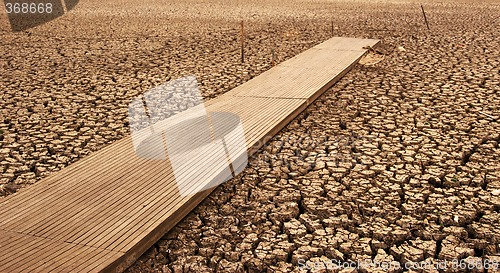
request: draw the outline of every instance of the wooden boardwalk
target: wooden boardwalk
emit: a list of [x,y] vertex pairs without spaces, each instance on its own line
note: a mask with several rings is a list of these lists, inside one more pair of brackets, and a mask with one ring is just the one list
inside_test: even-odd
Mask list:
[[[179,194],[172,168],[162,160],[150,160],[137,156],[130,136],[122,139],[50,176],[25,190],[0,200],[0,272],[121,272],[129,266],[210,193],[211,189],[187,197]],[[205,102],[207,113],[227,112],[236,114],[240,119],[249,156],[264,144],[263,140],[277,133],[309,105],[315,99],[347,72],[366,51],[363,47],[377,45],[377,40],[346,38],[333,38],[282,63],[215,99]],[[183,169],[187,176],[190,169]],[[218,175],[216,169],[210,175]]]

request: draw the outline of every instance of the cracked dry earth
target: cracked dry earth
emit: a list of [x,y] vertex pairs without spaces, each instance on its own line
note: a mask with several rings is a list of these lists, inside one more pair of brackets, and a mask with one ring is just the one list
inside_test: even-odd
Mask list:
[[[300,262],[358,261],[370,259],[400,263],[423,261],[431,263],[461,259],[470,264],[500,261],[500,136],[499,5],[497,1],[478,3],[424,2],[431,29],[426,30],[419,4],[411,1],[376,3],[361,1],[268,1],[192,3],[186,0],[151,9],[145,4],[134,7],[135,13],[114,10],[119,6],[105,1],[89,0],[61,19],[20,34],[11,34],[1,30],[0,83],[2,99],[0,117],[0,194],[10,195],[127,134],[127,105],[136,96],[165,81],[192,74],[196,75],[205,98],[216,97],[271,67],[270,52],[275,49],[277,61],[283,61],[330,37],[332,21],[335,35],[381,39],[384,59],[376,64],[358,65],[252,157],[246,170],[236,178],[220,186],[202,203],[140,258],[127,272],[304,272]],[[242,17],[246,19],[247,61],[239,64],[239,21]],[[365,266],[357,270],[345,268],[345,272],[375,272],[381,268]],[[314,273],[339,270],[311,269]],[[448,267],[442,272],[455,272],[457,268]],[[485,271],[474,266],[470,271]],[[389,271],[409,271],[403,268]]]
[[[432,264],[461,260],[470,267],[470,272],[483,272],[489,263],[500,261],[500,127],[499,122],[500,106],[498,30],[487,26],[494,22],[485,10],[482,17],[464,6],[455,14],[446,13],[433,17],[433,31],[427,32],[390,25],[387,31],[378,33],[385,44],[379,50],[386,54],[384,61],[372,66],[357,66],[274,138],[250,160],[247,169],[237,178],[217,188],[210,196],[142,257],[128,272],[305,272],[300,264],[317,262],[326,265],[309,268],[311,272],[332,272],[340,269],[327,270],[326,266],[332,259],[343,261],[362,261],[366,259],[399,263],[403,268],[386,271],[412,271],[403,265],[411,261]],[[384,271],[366,264],[357,270],[361,272]],[[442,272],[466,271],[449,264]],[[383,17],[404,16],[403,11],[392,11]],[[412,270],[430,272],[437,271],[420,267]],[[343,272],[357,272],[346,268]],[[498,272],[490,267],[488,272]]]

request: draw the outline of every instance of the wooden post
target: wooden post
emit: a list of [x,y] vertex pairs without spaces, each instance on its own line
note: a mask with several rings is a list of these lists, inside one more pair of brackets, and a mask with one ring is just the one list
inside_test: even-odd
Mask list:
[[273,47],[271,51],[272,55],[272,66],[275,66],[275,50]]
[[331,24],[331,35],[333,38],[334,34],[334,24],[332,19]]
[[241,24],[241,28],[240,32],[241,38],[240,37],[241,47],[241,62],[244,63],[244,47],[245,43],[244,36],[244,23],[242,19]]
[[423,15],[425,22],[426,25],[428,30],[430,30],[427,18],[422,4],[420,5],[421,7],[421,9],[423,13]]

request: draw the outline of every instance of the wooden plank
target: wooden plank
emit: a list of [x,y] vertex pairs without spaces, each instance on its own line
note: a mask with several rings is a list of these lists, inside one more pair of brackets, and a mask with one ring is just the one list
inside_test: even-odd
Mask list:
[[[2,258],[0,265],[0,272],[57,272],[59,268],[67,268],[66,272],[75,268],[80,265],[82,260],[85,260],[86,256],[88,260],[95,259],[93,260],[104,262],[112,257],[118,257],[124,255],[122,253],[100,249],[42,238],[9,231],[2,231],[1,239],[8,239],[0,244],[0,254]],[[67,263],[71,259],[75,260],[71,263]],[[66,260],[60,258],[65,256]]]
[[[188,139],[201,144],[196,153],[213,165],[208,168],[193,169],[200,157],[188,157],[174,168],[169,160],[149,160],[137,154],[130,135],[83,159],[21,192],[0,200],[0,271],[41,272],[87,271],[121,272],[126,268],[206,197],[213,189],[196,192],[210,183],[225,179],[220,175],[228,171],[228,158],[222,155],[219,146],[205,146],[206,135],[200,133]],[[244,142],[248,155],[255,153],[269,138],[277,133],[349,70],[366,51],[363,47],[376,45],[376,40],[344,38],[333,38],[276,66],[257,77],[223,95],[205,103],[206,111],[210,113],[231,113],[240,119],[245,138]],[[155,124],[156,129],[171,125],[169,134],[178,135],[186,134],[205,121],[197,120],[188,125],[171,126],[174,122],[168,119]],[[219,129],[232,130],[231,115],[220,115]],[[189,143],[179,138],[172,143],[182,148]],[[152,145],[144,147],[146,155],[159,147]],[[225,139],[230,143],[239,137],[234,133]],[[179,187],[193,193],[181,196]],[[146,136],[151,132],[146,129],[136,133]],[[192,183],[200,180],[204,183]]]
[[[37,225],[40,230],[32,230],[27,233],[38,236],[78,243],[87,243],[88,237],[79,237],[83,234],[90,236],[98,228],[124,213],[133,215],[131,208],[122,209],[121,203],[131,205],[139,202],[144,203],[152,202],[139,199],[127,199],[123,192],[122,187],[134,187],[134,179],[136,175],[143,175],[147,178],[146,173],[142,174],[135,172],[133,176],[126,177],[117,189],[110,189],[110,192],[99,192],[100,199],[93,202],[98,204],[94,206],[87,206],[83,210],[79,209],[78,214],[72,216],[68,215],[61,216],[62,211],[72,211],[82,203],[75,203],[74,206],[67,206],[66,209],[59,211],[55,217],[52,212],[43,213],[43,211],[35,211],[36,214],[26,215],[26,219],[39,219],[44,222]],[[261,111],[262,116],[256,115],[252,115],[253,111],[247,111],[246,115],[240,111],[239,114],[249,118],[252,117],[264,122],[274,116],[278,117],[277,112],[286,115],[289,113],[280,108],[276,108],[274,112]],[[114,194],[118,194],[122,200],[117,209],[121,211],[111,209],[118,204],[111,204],[106,201],[108,196]],[[164,178],[156,177],[156,181],[167,181],[161,184],[166,185],[165,183],[175,183],[172,177],[167,177],[168,173],[164,173]],[[72,237],[67,237],[68,232],[66,226],[76,226],[78,229],[73,232],[80,232]],[[166,166],[160,166],[154,171],[147,169],[149,173],[156,175],[164,170]],[[292,107],[289,110],[294,110],[297,104],[303,103],[297,100],[295,104],[283,103],[284,106]],[[251,98],[251,100],[257,100],[256,105],[264,105],[265,99],[257,99]],[[15,228],[22,229],[26,222],[22,222]],[[95,173],[95,177],[102,177],[106,173]],[[143,215],[144,207],[137,207],[140,211],[139,215]],[[251,126],[247,132],[255,132],[254,128]],[[162,192],[155,189],[155,191],[147,193],[151,195],[155,192],[160,193]],[[51,204],[43,204],[42,202],[41,206],[46,207]],[[92,230],[84,229],[89,226],[93,228]],[[245,105],[251,105],[251,102],[245,102]],[[139,170],[144,170],[146,166],[142,166]],[[131,217],[122,217],[130,221]],[[174,196],[165,197],[169,200]],[[111,230],[117,230],[115,225]],[[277,106],[276,101],[271,104]],[[49,233],[44,231],[50,228]],[[116,193],[111,190],[119,190]],[[264,132],[269,130],[263,128]],[[54,219],[59,222],[53,222]],[[152,184],[147,187],[151,188]],[[123,160],[127,160],[126,156]],[[244,118],[245,122],[248,119]],[[190,166],[187,163],[186,167]],[[118,221],[113,224],[118,224]]]
[[[246,86],[235,91],[233,95],[243,97],[264,97],[287,98],[307,99],[311,97],[318,91],[318,87],[328,86],[328,83],[332,80],[331,75],[337,75],[343,72],[347,66],[349,69],[363,54],[363,52],[351,51],[347,51],[343,53],[349,57],[347,58],[335,61],[335,54],[325,50],[317,50],[315,49],[301,54],[307,61],[305,65],[298,67],[298,61],[302,59],[291,59],[275,67],[277,69],[267,75],[264,81],[257,78],[250,80]],[[294,82],[294,86],[291,90],[290,82]],[[312,68],[322,66],[321,70]]]

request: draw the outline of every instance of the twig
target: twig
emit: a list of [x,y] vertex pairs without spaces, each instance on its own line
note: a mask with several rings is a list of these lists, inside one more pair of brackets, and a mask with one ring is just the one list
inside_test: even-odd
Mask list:
[[244,23],[245,22],[241,21],[241,29],[240,33],[241,37],[241,62],[244,63],[244,47],[245,43],[244,36]]
[[369,50],[367,51],[380,54],[385,55],[384,53],[379,50],[376,49],[370,46],[365,46],[361,49]]
[[498,120],[494,117],[490,115],[480,111],[478,113],[483,115],[493,120],[493,121],[497,121]]
[[275,66],[275,50],[273,47],[271,51],[272,55],[272,66]]
[[420,7],[421,5],[421,8],[425,22],[426,25],[428,30],[430,30],[428,22],[424,9],[423,5],[421,3]]

